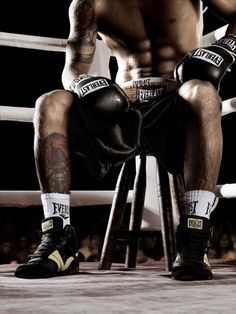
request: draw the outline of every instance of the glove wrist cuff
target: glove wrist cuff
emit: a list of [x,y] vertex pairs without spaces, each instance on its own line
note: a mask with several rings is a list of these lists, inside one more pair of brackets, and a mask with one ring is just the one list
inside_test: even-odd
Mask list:
[[92,77],[91,75],[87,74],[81,74],[77,76],[72,82],[69,87],[70,91],[71,91],[78,94],[79,90],[78,86],[82,81]]
[[236,36],[232,34],[228,34],[218,40],[213,44],[220,46],[226,49],[230,52],[236,57]]

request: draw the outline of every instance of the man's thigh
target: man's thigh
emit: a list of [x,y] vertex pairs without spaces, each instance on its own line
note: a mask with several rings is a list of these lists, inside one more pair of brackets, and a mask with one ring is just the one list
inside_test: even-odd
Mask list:
[[186,116],[184,111],[185,107],[183,101],[177,93],[160,97],[151,103],[149,110],[143,113],[143,130],[145,146],[149,154],[154,155],[163,166],[171,173],[178,173],[182,171],[186,139],[186,133],[185,120]]

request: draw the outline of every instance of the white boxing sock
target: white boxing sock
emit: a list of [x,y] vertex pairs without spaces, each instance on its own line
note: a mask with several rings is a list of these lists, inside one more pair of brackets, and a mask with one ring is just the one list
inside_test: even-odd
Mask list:
[[195,215],[207,218],[209,219],[213,206],[215,199],[215,194],[209,191],[201,190],[192,190],[194,191],[190,191],[186,192],[185,205],[185,214],[188,215]]
[[41,197],[43,207],[44,215],[45,218],[54,217],[61,217],[63,220],[63,227],[64,227],[68,224],[70,224],[70,196],[69,194],[51,193],[45,193],[47,194],[42,194]]

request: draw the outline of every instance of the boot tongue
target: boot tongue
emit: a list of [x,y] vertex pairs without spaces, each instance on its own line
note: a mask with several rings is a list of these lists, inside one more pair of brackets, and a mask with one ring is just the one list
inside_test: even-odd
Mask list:
[[211,229],[211,225],[209,220],[203,217],[198,216],[194,215],[187,215],[181,217],[179,225],[177,231],[177,244],[178,250],[182,252],[182,255],[186,256],[190,256],[190,254],[198,258],[202,258],[202,257],[207,251],[210,245]]
[[57,232],[61,232],[63,229],[63,222],[62,218],[58,217],[49,217],[51,218],[47,218],[42,221],[42,231],[45,235],[45,233],[49,233],[53,232],[53,233]]
[[193,217],[188,217],[187,220],[187,227],[188,229],[203,230],[203,219],[201,219]]

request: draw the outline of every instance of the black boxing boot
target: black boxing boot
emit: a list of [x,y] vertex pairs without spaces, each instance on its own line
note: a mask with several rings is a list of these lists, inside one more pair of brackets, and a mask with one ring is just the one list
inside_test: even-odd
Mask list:
[[59,217],[53,217],[42,220],[42,235],[41,242],[34,253],[29,256],[29,260],[24,264],[18,267],[15,272],[15,276],[21,278],[26,278],[30,279],[37,278],[47,278],[69,273],[71,271],[79,267],[77,242],[74,229],[71,225],[66,225],[63,229],[63,220]]
[[212,278],[212,274],[207,255],[210,244],[210,240],[212,232],[211,224],[209,220],[203,217],[186,215],[180,218],[180,223],[177,228],[176,238],[177,244],[177,256],[172,268],[172,277],[177,280],[187,281],[194,280],[207,280]]

